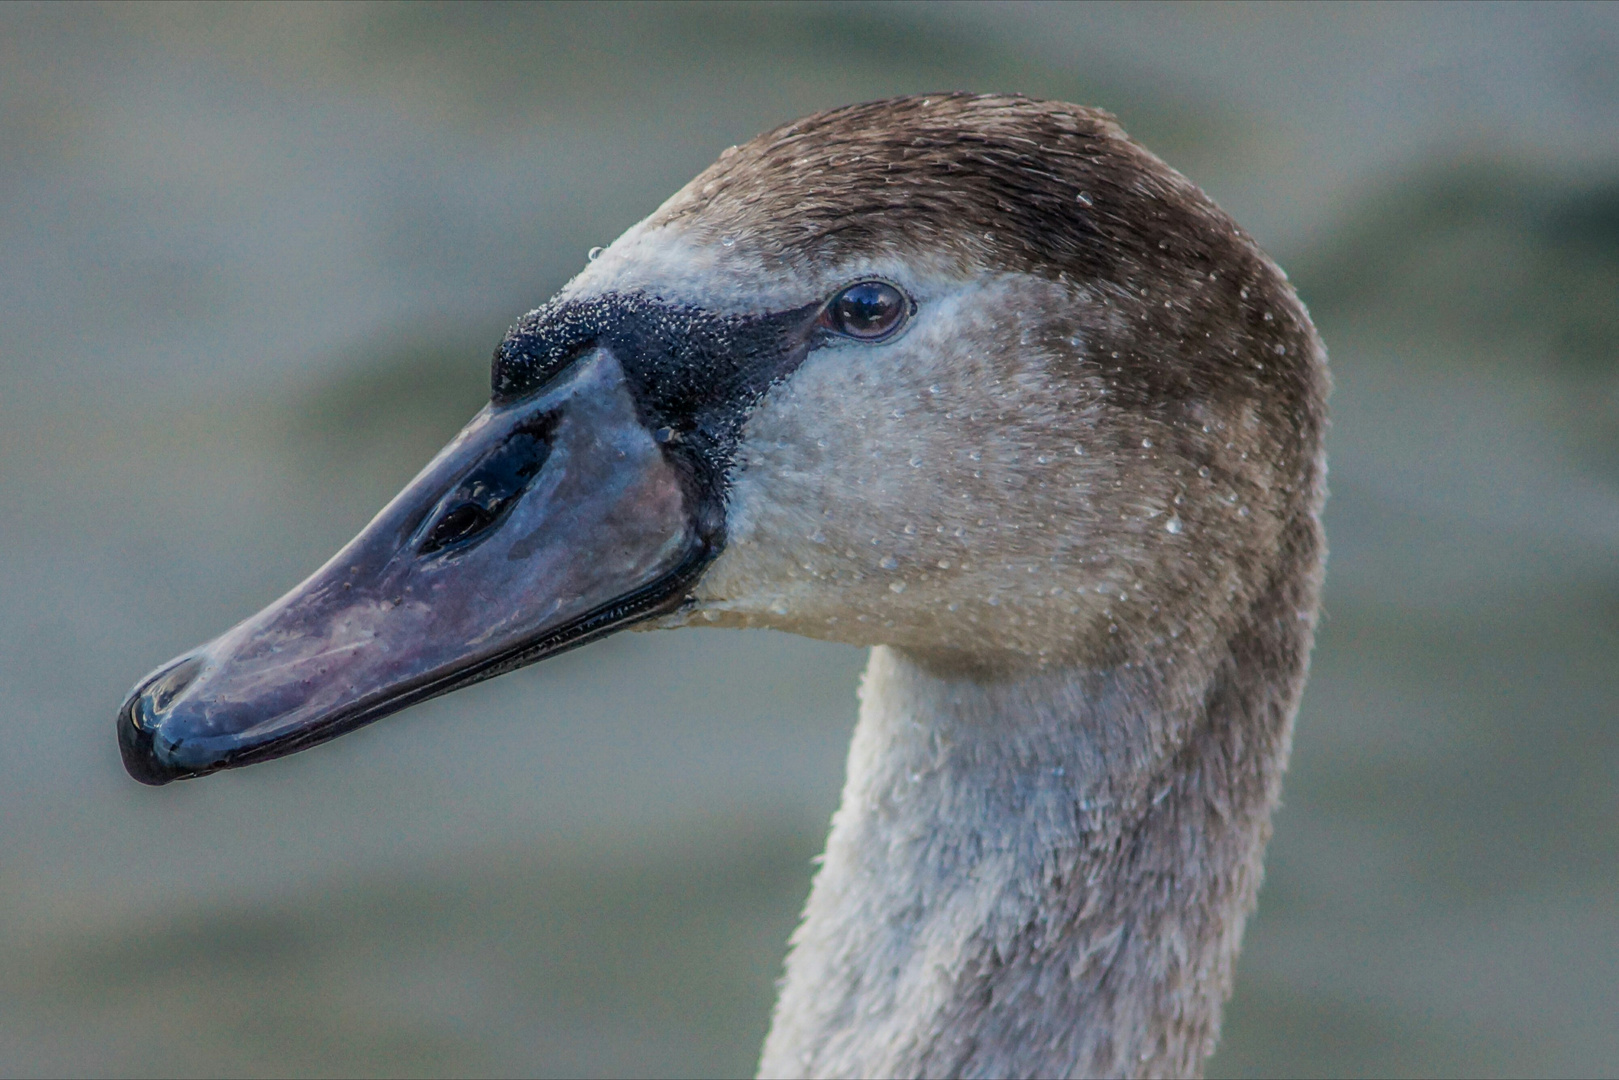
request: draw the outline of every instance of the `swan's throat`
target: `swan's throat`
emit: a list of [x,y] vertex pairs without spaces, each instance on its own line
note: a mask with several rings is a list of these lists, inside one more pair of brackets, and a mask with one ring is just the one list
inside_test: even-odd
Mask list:
[[[938,675],[893,648],[875,648],[867,671],[843,800],[792,953],[760,1071],[767,1076],[1187,1075],[1196,1073],[1214,1044],[1245,917],[1253,906],[1309,642],[1311,625],[1297,618],[1284,586],[1261,603],[1224,657],[1210,666],[1187,656],[1099,671],[1048,669],[1020,680],[987,683]],[[1249,679],[1237,659],[1256,647],[1272,650],[1271,679]]]

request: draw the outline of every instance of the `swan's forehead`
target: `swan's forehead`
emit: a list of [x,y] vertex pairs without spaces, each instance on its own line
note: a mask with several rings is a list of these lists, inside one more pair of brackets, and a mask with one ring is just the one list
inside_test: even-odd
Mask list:
[[867,252],[846,252],[831,260],[812,260],[772,247],[738,228],[734,234],[687,221],[660,223],[653,218],[630,229],[599,255],[561,291],[561,299],[583,299],[612,294],[653,296],[665,303],[730,315],[756,315],[798,308],[827,298],[844,285],[874,277],[893,282],[919,302],[929,300],[973,280],[978,270],[961,266],[959,259],[923,249],[889,248]]

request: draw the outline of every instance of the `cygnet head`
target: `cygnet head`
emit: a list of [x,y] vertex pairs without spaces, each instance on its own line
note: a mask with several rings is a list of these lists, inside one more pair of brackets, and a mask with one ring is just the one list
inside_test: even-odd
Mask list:
[[491,403],[353,543],[275,605],[144,680],[120,714],[125,762],[136,777],[154,783],[290,753],[417,701],[635,624],[769,627],[853,644],[895,646],[938,668],[988,680],[1051,664],[1123,665],[1156,653],[1190,656],[1227,633],[1313,521],[1323,493],[1319,450],[1327,376],[1320,344],[1284,276],[1210,199],[1092,109],[1015,97],[951,94],[901,98],[820,113],[736,147],[600,254],[550,302],[520,319],[494,354]]

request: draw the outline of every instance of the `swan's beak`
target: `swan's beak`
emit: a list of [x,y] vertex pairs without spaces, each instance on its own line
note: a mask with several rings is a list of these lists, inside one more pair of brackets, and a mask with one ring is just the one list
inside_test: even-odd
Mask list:
[[276,602],[213,641],[165,665],[138,685],[119,713],[118,731],[123,760],[133,778],[154,785],[281,756],[329,739],[417,702],[520,666],[678,606],[721,542],[690,479],[691,472],[642,422],[617,357],[598,347],[536,396],[483,410],[361,533],[314,575]]

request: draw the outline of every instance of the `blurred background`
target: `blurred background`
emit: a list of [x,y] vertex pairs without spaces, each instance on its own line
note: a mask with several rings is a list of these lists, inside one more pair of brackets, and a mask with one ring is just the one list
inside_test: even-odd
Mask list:
[[1619,1053],[1619,5],[1445,6],[4,6],[0,25],[0,1074],[710,1074],[752,1072],[777,973],[839,790],[861,652],[782,636],[713,631],[626,635],[420,707],[300,757],[155,791],[124,777],[113,738],[114,710],[139,675],[272,600],[353,534],[485,399],[488,355],[508,324],[731,144],[822,106],[934,89],[1008,90],[1099,105],[1220,201],[1289,269],[1331,348],[1335,379],[1327,607],[1261,898],[1213,1075],[1612,1074]]

